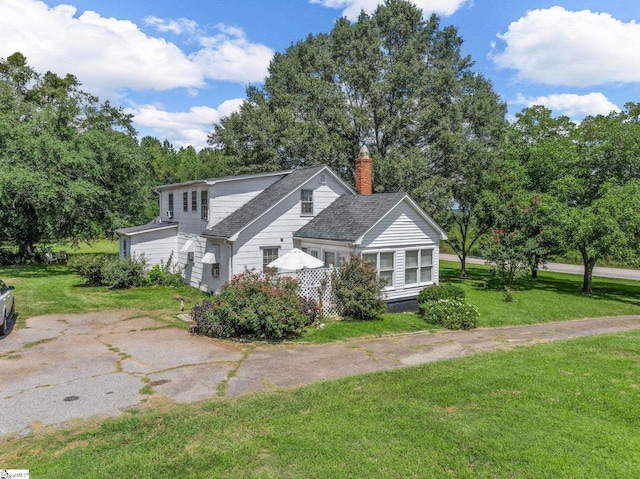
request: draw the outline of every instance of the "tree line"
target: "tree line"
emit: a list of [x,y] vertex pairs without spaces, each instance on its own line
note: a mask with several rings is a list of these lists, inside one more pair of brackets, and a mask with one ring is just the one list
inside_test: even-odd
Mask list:
[[18,252],[13,258],[20,261],[28,260],[36,256],[36,244],[45,246],[54,242],[89,240],[112,235],[114,229],[148,222],[158,215],[158,202],[153,190],[155,186],[207,177],[232,175],[235,171],[234,160],[219,150],[207,148],[197,152],[192,147],[176,149],[168,142],[146,137],[138,142],[130,114],[81,90],[81,84],[75,76],[69,74],[64,77],[48,72],[42,75],[29,66],[23,54],[17,53],[0,60],[0,242],[17,246]]
[[62,79],[50,73],[41,76],[28,67],[23,56],[18,53],[0,62],[0,239],[19,245],[22,255],[32,254],[35,243],[108,235],[114,228],[144,222],[158,214],[153,186],[202,178],[269,171],[325,163],[353,184],[353,160],[362,145],[367,145],[374,160],[374,192],[407,191],[450,235],[449,243],[460,259],[462,276],[466,275],[466,256],[477,245],[508,272],[525,267],[533,273],[550,256],[578,249],[585,267],[583,290],[591,292],[591,274],[597,261],[609,257],[637,263],[640,232],[640,104],[627,104],[623,111],[585,118],[579,125],[542,107],[525,108],[512,123],[506,122],[506,107],[488,79],[474,69],[473,59],[462,54],[462,39],[454,26],[443,26],[435,14],[426,20],[419,9],[405,0],[388,0],[371,14],[362,13],[354,23],[339,18],[330,32],[309,36],[273,57],[264,86],[249,86],[241,108],[215,125],[209,137],[210,147],[197,152],[192,147],[176,149],[167,141],[146,137],[137,143],[128,114],[81,91],[79,82],[71,74]]

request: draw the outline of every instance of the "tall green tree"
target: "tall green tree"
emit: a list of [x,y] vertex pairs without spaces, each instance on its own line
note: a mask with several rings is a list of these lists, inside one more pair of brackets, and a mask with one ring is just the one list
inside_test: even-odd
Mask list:
[[50,72],[40,75],[27,65],[26,59],[20,52],[0,60],[0,226],[0,239],[17,245],[21,256],[25,258],[34,255],[36,243],[88,239],[111,233],[112,228],[147,219],[140,215],[147,200],[145,175],[149,168],[142,161],[129,115],[81,90],[79,81],[72,75],[61,77]]
[[579,250],[583,261],[583,292],[591,292],[593,268],[599,260],[610,258],[637,262],[640,221],[636,210],[640,197],[637,193],[640,179],[640,105],[630,103],[620,112],[588,117],[578,126],[565,117],[553,118],[550,110],[539,106],[526,109],[517,116],[517,121],[510,126],[504,152],[522,176],[519,185],[529,191],[547,195],[552,198],[550,212],[554,227],[547,230],[553,233],[557,254],[565,248]]
[[640,202],[638,183],[640,179],[640,104],[628,103],[622,111],[586,118],[576,130],[575,139],[579,159],[564,180],[560,192],[564,197],[570,211],[566,218],[570,244],[581,252],[584,268],[583,292],[592,292],[592,272],[597,261],[608,257],[629,261],[638,257],[638,251],[629,245],[637,245],[637,236],[640,226],[640,218],[637,213]]
[[353,24],[345,18],[339,19],[329,33],[309,36],[273,58],[263,87],[250,87],[239,111],[220,121],[210,136],[210,143],[240,160],[245,171],[265,171],[319,163],[327,163],[348,181],[353,183],[353,160],[362,145],[367,145],[374,159],[374,191],[407,191],[445,227],[458,228],[465,241],[452,243],[463,264],[469,249],[486,228],[478,195],[493,184],[492,175],[476,173],[492,171],[499,160],[498,148],[505,124],[506,109],[487,79],[472,71],[473,61],[461,53],[462,40],[454,26],[441,27],[439,17],[423,18],[421,10],[405,0],[387,0],[370,15],[363,12]]
[[[494,227],[504,230],[510,230],[515,222],[523,239],[520,245],[522,253],[527,257],[526,264],[531,271],[532,278],[536,278],[539,264],[545,263],[549,256],[563,254],[567,246],[565,228],[560,221],[567,201],[557,198],[568,173],[573,170],[579,160],[574,134],[577,125],[565,116],[554,118],[550,109],[539,105],[527,108],[516,114],[516,121],[508,125],[502,148],[502,154],[511,176],[498,196],[494,196],[492,208],[495,212]],[[527,198],[537,198],[535,208],[528,204],[528,199],[519,209],[517,205]],[[539,234],[540,229],[544,231],[544,235]]]

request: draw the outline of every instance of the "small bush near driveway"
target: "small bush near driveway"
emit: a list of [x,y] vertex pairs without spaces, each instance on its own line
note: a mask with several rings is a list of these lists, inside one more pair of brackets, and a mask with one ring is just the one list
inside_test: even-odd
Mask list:
[[290,278],[265,275],[252,270],[235,276],[223,289],[220,294],[202,302],[193,309],[192,318],[196,323],[196,333],[221,338],[241,338],[267,340],[281,339],[301,332],[302,328],[310,323],[310,317],[305,315],[302,304],[298,296],[298,282]]
[[421,305],[421,314],[428,323],[438,324],[448,329],[458,330],[460,329],[469,330],[476,327],[479,315],[478,311],[474,306],[462,301],[444,299],[446,300],[430,301]]

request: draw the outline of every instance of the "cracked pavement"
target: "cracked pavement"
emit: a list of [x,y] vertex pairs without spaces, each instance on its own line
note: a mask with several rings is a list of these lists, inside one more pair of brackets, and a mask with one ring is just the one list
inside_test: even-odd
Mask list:
[[186,403],[219,396],[234,397],[249,393],[302,386],[314,382],[387,369],[410,366],[482,352],[592,335],[640,329],[640,316],[599,318],[500,328],[483,328],[470,331],[450,331],[424,332],[319,345],[303,344],[244,344],[189,335],[185,329],[175,328],[132,311],[117,310],[73,315],[54,315],[29,318],[25,329],[14,330],[0,339],[0,437],[10,434],[28,434],[41,428],[86,418],[115,416],[128,409],[142,407],[152,398],[167,398],[178,403]]

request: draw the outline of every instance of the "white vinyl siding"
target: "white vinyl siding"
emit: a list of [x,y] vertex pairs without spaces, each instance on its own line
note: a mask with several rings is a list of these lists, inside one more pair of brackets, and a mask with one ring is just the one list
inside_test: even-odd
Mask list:
[[[301,216],[301,189],[313,189],[314,212],[318,214],[342,194],[349,193],[347,189],[330,175],[326,175],[326,184],[320,184],[318,177],[314,177],[291,194],[279,205],[242,231],[234,245],[235,254],[233,264],[233,275],[243,272],[245,268],[261,270],[263,265],[261,247],[269,245],[279,245],[283,255],[294,247],[293,238],[293,233],[312,220],[313,216]],[[324,260],[323,252],[318,251],[318,257]],[[331,251],[337,250],[326,248]]]
[[211,210],[209,213],[209,219],[208,224],[211,226],[216,224],[240,208],[267,188],[283,177],[275,175],[274,176],[245,179],[241,181],[228,181],[217,183],[213,186],[210,201]]
[[404,246],[409,247],[417,245],[437,245],[439,240],[439,236],[436,230],[425,221],[418,212],[413,209],[409,204],[403,202],[398,205],[377,224],[364,236],[360,246],[363,249],[379,249],[389,247],[394,248],[400,246]]
[[129,257],[138,259],[143,255],[148,267],[155,265],[165,265],[171,256],[174,262],[176,261],[177,241],[177,228],[167,228],[133,235],[125,238],[128,240],[128,246]]

